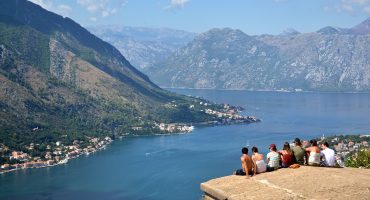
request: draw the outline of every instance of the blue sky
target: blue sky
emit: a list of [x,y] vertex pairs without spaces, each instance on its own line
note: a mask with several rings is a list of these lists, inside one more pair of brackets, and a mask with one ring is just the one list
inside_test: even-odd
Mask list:
[[261,34],[278,34],[288,28],[293,28],[301,32],[312,32],[329,25],[346,28],[351,27],[361,22],[370,16],[370,0],[29,0],[49,10],[71,18],[84,26],[117,24],[119,25],[149,27],[165,27],[190,31],[200,33],[216,27],[227,27],[239,29],[250,35]]

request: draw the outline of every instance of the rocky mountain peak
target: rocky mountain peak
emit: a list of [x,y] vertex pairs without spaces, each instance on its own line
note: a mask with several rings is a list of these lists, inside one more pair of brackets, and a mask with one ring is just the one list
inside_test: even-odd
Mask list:
[[283,32],[278,35],[287,36],[296,35],[300,34],[300,32],[292,28],[288,28],[284,30],[283,31]]
[[203,37],[213,37],[221,35],[228,36],[233,36],[231,35],[238,36],[243,36],[241,37],[249,36],[243,32],[242,31],[238,29],[226,28],[213,28],[208,31],[201,34],[200,36]]
[[335,27],[330,26],[326,26],[326,27],[320,29],[316,32],[324,35],[339,34],[343,32],[343,30],[342,29]]
[[237,30],[229,29],[214,29],[202,34],[190,43],[187,48],[181,49],[164,61],[157,64],[158,68],[148,73],[155,82],[162,86],[173,87],[204,88],[230,89],[299,91],[303,90],[318,91],[370,91],[369,56],[370,30],[366,23],[370,20],[366,21],[352,29],[345,29],[329,26],[321,29],[314,33],[307,33],[301,34],[294,30],[287,30],[285,34],[294,36],[271,35],[249,36]]
[[367,24],[365,25],[370,26],[370,17],[369,17],[360,24],[365,24],[363,25]]
[[195,37],[194,41],[190,43],[197,44],[195,43],[209,44],[209,45],[217,43],[218,44],[229,43],[229,44],[233,43],[237,43],[243,40],[249,40],[253,39],[252,37],[237,29],[225,28],[214,28],[210,30],[201,34],[197,37]]
[[117,25],[100,25],[96,26],[88,27],[89,30],[106,41],[112,44],[136,67],[143,70],[154,65],[154,61],[162,60],[166,58],[178,49],[186,45],[190,41],[198,34],[185,31],[166,28],[155,28],[133,27]]
[[368,18],[359,24],[350,29],[350,33],[356,34],[367,35],[365,34],[370,34],[370,17]]

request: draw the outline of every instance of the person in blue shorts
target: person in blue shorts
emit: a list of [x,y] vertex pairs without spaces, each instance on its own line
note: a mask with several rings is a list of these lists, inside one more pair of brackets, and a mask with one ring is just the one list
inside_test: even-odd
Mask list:
[[[242,149],[242,156],[240,157],[242,168],[237,170],[232,174],[236,175],[245,176],[247,174],[251,176],[253,175],[252,165],[253,162],[251,158],[248,154],[248,148],[244,147]],[[250,176],[246,176],[247,178]]]

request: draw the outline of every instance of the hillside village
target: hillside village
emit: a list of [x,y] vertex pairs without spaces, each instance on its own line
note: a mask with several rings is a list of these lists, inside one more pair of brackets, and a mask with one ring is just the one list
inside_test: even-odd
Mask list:
[[349,167],[370,168],[370,149],[369,145],[370,139],[370,135],[360,134],[362,135],[347,135],[333,136],[326,138],[323,136],[321,139],[322,142],[327,141],[331,147],[335,150],[336,154],[336,159],[339,166],[342,167],[346,166]]
[[[58,141],[55,143],[48,144],[46,147],[46,152],[41,153],[42,156],[35,156],[35,157],[28,153],[21,151],[9,150],[9,148],[2,144],[0,144],[0,153],[5,156],[2,157],[5,163],[1,165],[0,173],[12,171],[19,169],[35,168],[39,168],[52,166],[60,164],[66,164],[69,159],[76,158],[83,154],[88,155],[97,151],[98,150],[105,149],[107,145],[114,141],[109,136],[102,139],[94,137],[96,138],[89,138],[87,143],[83,141],[75,140],[72,145],[63,144],[62,142]],[[37,146],[41,145],[32,143],[26,147],[29,152],[32,152]],[[7,152],[11,152],[11,153],[7,155]]]
[[[4,144],[0,144],[0,173],[8,172],[20,169],[47,167],[67,163],[69,159],[76,158],[82,155],[88,155],[96,151],[107,148],[105,147],[114,141],[116,136],[114,135],[110,137],[93,137],[85,136],[85,138],[79,140],[75,139],[71,143],[59,141],[46,143],[31,143],[25,146],[23,151],[16,149],[11,149]],[[159,130],[157,134],[189,133],[194,130],[194,125],[202,124],[207,125],[220,125],[235,124],[259,122],[260,120],[253,116],[244,116],[240,115],[241,108],[224,104],[222,106],[206,102],[200,101],[198,105],[189,105],[190,110],[202,112],[214,116],[218,120],[194,124],[180,123],[154,123],[147,129],[146,125],[136,125],[131,127],[131,133],[127,133],[117,136],[120,137],[140,134],[148,130]],[[179,107],[174,100],[166,105],[169,107]],[[36,133],[39,131],[39,127],[31,129]]]

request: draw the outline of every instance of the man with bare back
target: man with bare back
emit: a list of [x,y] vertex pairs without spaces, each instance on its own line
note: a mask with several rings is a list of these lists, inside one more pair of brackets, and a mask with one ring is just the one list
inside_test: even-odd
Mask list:
[[[242,169],[240,169],[236,170],[233,174],[235,175],[239,175],[243,176],[247,174],[249,175],[253,175],[252,164],[253,163],[252,160],[248,154],[248,148],[244,147],[242,149],[242,156],[240,158],[242,166]],[[247,178],[250,176],[246,176]]]

